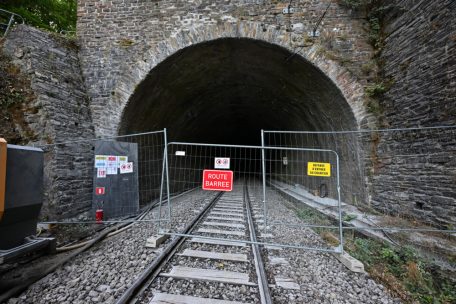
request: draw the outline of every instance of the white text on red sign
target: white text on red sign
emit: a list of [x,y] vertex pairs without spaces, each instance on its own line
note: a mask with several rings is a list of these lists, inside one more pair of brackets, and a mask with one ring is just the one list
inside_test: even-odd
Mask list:
[[203,170],[203,190],[220,191],[232,191],[233,183],[233,171],[223,170]]

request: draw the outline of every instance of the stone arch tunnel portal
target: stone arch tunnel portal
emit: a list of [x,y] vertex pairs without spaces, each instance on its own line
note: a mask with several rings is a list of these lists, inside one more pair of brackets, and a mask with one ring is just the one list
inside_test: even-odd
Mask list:
[[[325,130],[351,130],[356,128],[356,120],[349,105],[338,88],[322,71],[300,56],[279,46],[252,39],[225,38],[202,43],[182,49],[158,64],[136,88],[125,108],[119,129],[119,134],[131,134],[167,128],[169,140],[174,141],[205,143],[251,145],[261,145],[260,130],[307,130],[314,131]],[[350,147],[330,137],[306,137],[298,143],[290,136],[290,142],[268,142],[272,145],[281,145],[324,148],[338,148],[345,161],[340,167],[345,190],[353,189],[353,184],[360,185],[359,162],[353,151],[353,142]],[[320,182],[316,181],[311,187],[316,188]],[[333,195],[337,187],[331,187]],[[343,197],[348,198],[343,190]],[[305,142],[306,138],[313,142]]]
[[136,88],[124,111],[119,128],[120,135],[168,128],[170,140],[194,142],[229,144],[260,144],[260,129],[277,130],[328,130],[355,129],[356,122],[350,107],[335,84],[320,70],[299,55],[291,52],[279,46],[252,39],[224,38],[194,45],[180,50],[156,66]]

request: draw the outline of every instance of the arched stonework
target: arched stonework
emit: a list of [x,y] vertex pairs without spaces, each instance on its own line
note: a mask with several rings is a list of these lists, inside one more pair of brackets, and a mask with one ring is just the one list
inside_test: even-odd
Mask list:
[[[278,30],[270,26],[265,32],[261,23],[241,21],[236,23],[226,23],[215,25],[204,25],[192,27],[190,31],[184,30],[177,32],[148,50],[133,64],[121,68],[122,77],[117,80],[111,101],[106,107],[116,107],[117,111],[110,111],[111,115],[109,121],[94,120],[96,131],[98,135],[112,135],[117,134],[123,111],[138,84],[145,79],[148,73],[167,58],[180,50],[193,45],[222,38],[246,38],[263,41],[283,47],[293,53],[297,52],[296,56],[301,56],[318,68],[333,81],[339,89],[352,110],[358,126],[364,123],[365,119],[368,115],[364,108],[364,88],[349,71],[338,63],[325,57],[319,50],[320,46],[316,45],[306,48],[298,48],[290,47],[290,34],[283,30]],[[99,117],[94,109],[94,116]]]

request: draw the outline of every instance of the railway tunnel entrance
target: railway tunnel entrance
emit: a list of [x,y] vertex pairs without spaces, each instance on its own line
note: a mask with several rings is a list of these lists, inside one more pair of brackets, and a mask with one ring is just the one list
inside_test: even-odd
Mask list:
[[169,134],[173,140],[229,144],[260,144],[259,133],[261,129],[287,130],[328,130],[355,129],[356,122],[350,107],[335,84],[320,70],[299,55],[291,53],[282,47],[257,40],[230,38],[225,38],[198,44],[184,49],[174,54],[154,68],[136,88],[124,111],[119,130],[123,134],[168,128]]
[[[243,38],[221,38],[187,47],[170,56],[151,70],[142,82],[137,85],[124,110],[119,128],[119,134],[131,134],[167,128],[170,141],[246,145],[261,145],[260,133],[262,129],[269,130],[299,130],[318,131],[351,130],[356,129],[357,124],[352,109],[335,83],[318,68],[298,54],[289,51],[277,45],[258,40]],[[336,150],[345,161],[341,165],[341,183],[346,186],[343,196],[348,197],[347,189],[361,188],[360,160],[355,143],[341,142],[330,136],[306,136],[298,139],[294,136],[278,136],[272,135],[267,138],[266,145],[295,147],[328,148]],[[268,170],[274,170],[275,166],[268,164]],[[322,183],[316,182],[312,187],[316,188]],[[286,155],[276,155],[282,159]]]

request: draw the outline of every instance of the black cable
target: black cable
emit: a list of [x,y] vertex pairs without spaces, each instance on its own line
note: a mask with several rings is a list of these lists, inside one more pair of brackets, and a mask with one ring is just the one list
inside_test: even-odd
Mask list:
[[326,14],[329,9],[329,8],[332,3],[330,1],[324,12],[318,21],[314,28],[312,32],[312,35],[314,35],[314,34],[323,20]]
[[[326,184],[324,183],[322,183],[319,188],[319,196],[322,198],[324,198],[328,196],[328,188]],[[324,194],[324,195],[321,194],[325,193]]]

